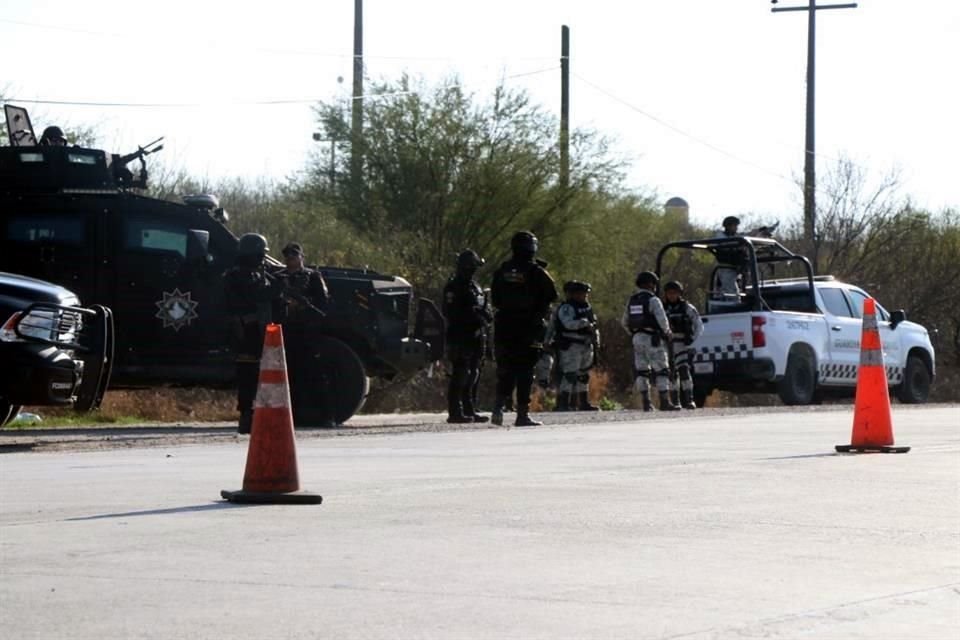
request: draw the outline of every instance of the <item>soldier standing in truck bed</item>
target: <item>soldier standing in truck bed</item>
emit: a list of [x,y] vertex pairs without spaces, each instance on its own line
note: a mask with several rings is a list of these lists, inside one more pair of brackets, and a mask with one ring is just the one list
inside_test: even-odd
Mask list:
[[239,239],[235,264],[224,276],[225,302],[227,309],[236,319],[235,342],[238,395],[237,409],[240,413],[238,433],[250,433],[253,417],[253,405],[257,391],[261,356],[266,325],[273,321],[273,308],[282,293],[282,288],[275,278],[264,270],[264,261],[268,248],[266,239],[261,235],[248,232]]

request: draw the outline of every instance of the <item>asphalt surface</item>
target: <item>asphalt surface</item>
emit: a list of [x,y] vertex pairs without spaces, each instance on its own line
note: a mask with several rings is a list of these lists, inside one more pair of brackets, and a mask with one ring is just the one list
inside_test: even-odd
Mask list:
[[334,437],[334,430],[297,434],[302,487],[324,495],[318,506],[236,506],[219,501],[219,490],[240,488],[247,438],[186,445],[183,439],[97,451],[34,450],[0,456],[0,631],[8,638],[737,638],[954,638],[960,634],[960,409],[953,407],[895,408],[896,442],[914,447],[907,455],[836,455],[832,445],[850,441],[850,410],[715,412],[648,417],[629,414],[563,416],[572,422],[531,429],[445,430],[435,417],[398,418],[393,433],[351,430],[362,437]]

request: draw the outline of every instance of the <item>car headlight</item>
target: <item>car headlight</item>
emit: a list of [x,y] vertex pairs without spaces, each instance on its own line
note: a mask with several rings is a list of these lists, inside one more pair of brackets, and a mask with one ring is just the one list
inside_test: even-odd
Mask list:
[[[34,338],[39,340],[57,342],[72,342],[76,339],[80,326],[80,318],[79,314],[67,311],[44,309],[33,309],[27,315],[22,311],[15,312],[3,325],[0,329],[0,342],[25,342],[27,338]],[[20,335],[16,334],[18,327]]]

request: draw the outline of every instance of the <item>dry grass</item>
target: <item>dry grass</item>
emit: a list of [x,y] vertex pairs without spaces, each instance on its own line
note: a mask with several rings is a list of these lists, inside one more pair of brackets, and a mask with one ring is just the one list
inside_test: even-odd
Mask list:
[[[97,413],[97,422],[127,422],[131,420],[149,422],[222,421],[236,420],[236,396],[233,390],[194,387],[155,387],[157,388],[111,390],[106,394],[103,404]],[[45,417],[67,417],[77,415],[71,409],[52,407],[29,407],[24,409]]]
[[[96,422],[184,422],[231,421],[236,419],[234,390],[193,387],[155,387],[157,388],[113,390],[107,393],[102,407],[94,418]],[[440,367],[429,376],[425,371],[408,380],[387,383],[374,381],[370,395],[362,413],[386,413],[420,411],[446,411],[447,373]],[[633,393],[630,386],[619,388],[620,378],[611,369],[599,368],[591,372],[590,399],[594,404],[617,403],[628,409],[639,409],[639,395]],[[960,365],[941,365],[931,398],[932,402],[960,402]],[[707,407],[775,406],[781,404],[775,394],[750,394],[738,395],[717,391],[708,400]],[[482,410],[488,411],[492,402],[495,380],[493,363],[488,363],[482,376],[480,394]],[[531,410],[538,412],[553,409],[555,391],[544,392],[536,388],[531,403]],[[50,407],[27,407],[23,410],[49,418],[71,418],[77,415],[71,409]]]

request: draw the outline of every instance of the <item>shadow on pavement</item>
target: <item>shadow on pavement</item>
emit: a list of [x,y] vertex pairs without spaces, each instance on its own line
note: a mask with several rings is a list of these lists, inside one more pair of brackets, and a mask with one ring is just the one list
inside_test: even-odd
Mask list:
[[221,510],[247,507],[252,505],[235,504],[224,501],[225,502],[213,502],[207,504],[138,511],[103,514],[88,516],[70,518],[63,520],[64,522],[79,521],[85,521],[115,518],[173,514],[180,513]]
[[830,452],[828,453],[804,454],[788,456],[774,457],[762,458],[762,460],[783,460],[798,459],[809,458],[830,457],[834,457],[840,455],[835,452]]

